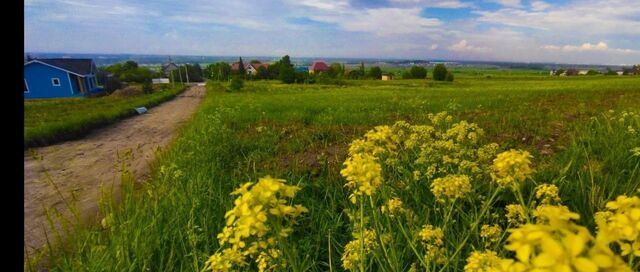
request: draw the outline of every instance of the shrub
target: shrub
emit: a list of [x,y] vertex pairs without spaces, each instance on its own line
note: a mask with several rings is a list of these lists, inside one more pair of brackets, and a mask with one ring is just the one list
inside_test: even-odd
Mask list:
[[410,74],[412,78],[417,79],[422,79],[426,78],[427,74],[427,69],[421,66],[414,65],[410,70]]
[[153,87],[151,81],[145,81],[142,86],[142,89],[145,94],[149,94],[153,92]]
[[452,82],[454,80],[454,76],[452,72],[450,71],[448,71],[445,78],[445,81]]
[[442,81],[446,80],[447,74],[447,69],[444,64],[437,64],[434,69],[433,74],[433,79],[437,81]]
[[585,74],[588,75],[595,75],[599,74],[599,72],[595,70],[590,70]]
[[241,90],[244,86],[244,80],[239,76],[234,76],[231,81],[229,88],[229,91],[237,91]]
[[376,67],[372,67],[369,72],[369,77],[373,79],[381,79],[382,75],[382,71],[380,67],[374,66]]

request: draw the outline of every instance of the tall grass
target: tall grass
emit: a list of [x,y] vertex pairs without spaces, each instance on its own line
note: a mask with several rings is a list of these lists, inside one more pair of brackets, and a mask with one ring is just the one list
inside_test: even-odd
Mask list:
[[24,105],[25,114],[24,125],[24,142],[25,148],[50,144],[61,141],[72,139],[87,133],[92,129],[100,127],[125,117],[136,114],[135,107],[151,107],[171,99],[186,89],[183,85],[165,90],[159,90],[151,94],[129,97],[106,96],[94,98],[75,98],[51,99],[25,100]]
[[[376,125],[392,124],[400,119],[418,125],[429,121],[427,114],[446,110],[456,118],[476,123],[486,131],[486,142],[498,142],[503,149],[518,148],[532,152],[537,171],[533,180],[559,184],[564,205],[581,214],[581,222],[592,222],[593,211],[601,209],[604,202],[621,193],[633,194],[639,183],[637,158],[630,157],[629,150],[640,143],[626,134],[627,127],[597,116],[612,109],[616,112],[640,105],[640,78],[574,78],[570,79],[528,78],[470,78],[461,78],[452,84],[431,84],[427,81],[411,80],[390,82],[359,81],[343,87],[315,85],[285,85],[273,82],[249,82],[245,88],[248,92],[226,93],[220,84],[210,88],[201,109],[170,150],[160,156],[154,167],[153,176],[137,190],[126,190],[119,205],[107,205],[104,209],[109,224],[84,228],[47,260],[53,270],[123,271],[199,271],[208,257],[220,247],[215,236],[225,226],[224,213],[232,207],[233,197],[228,194],[243,183],[268,175],[284,179],[302,188],[294,200],[310,210],[302,217],[290,238],[294,243],[285,255],[291,271],[343,271],[341,258],[345,245],[352,240],[352,226],[345,210],[354,208],[340,172],[350,142]],[[449,252],[453,254],[468,232],[467,223],[473,222],[483,207],[455,210],[460,219],[449,222]],[[406,270],[415,259],[411,259],[412,247],[400,247],[385,270]],[[445,271],[459,271],[473,246],[480,243],[475,236],[455,256]],[[425,201],[433,198],[426,187],[415,189],[413,197]],[[424,219],[444,210],[437,208],[414,210]],[[583,167],[588,160],[600,162],[600,171],[594,171],[594,166]],[[366,263],[368,269],[383,268]],[[512,199],[500,199],[501,205]]]

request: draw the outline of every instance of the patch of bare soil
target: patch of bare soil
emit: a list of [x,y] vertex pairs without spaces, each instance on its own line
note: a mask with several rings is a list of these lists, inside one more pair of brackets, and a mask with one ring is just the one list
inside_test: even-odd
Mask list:
[[128,154],[127,169],[139,181],[148,176],[150,162],[154,160],[155,151],[159,148],[165,147],[174,137],[178,129],[193,115],[205,94],[205,87],[195,85],[172,100],[150,109],[147,113],[129,118],[107,127],[96,130],[81,139],[24,151],[24,231],[25,253],[31,253],[45,245],[53,236],[53,230],[47,220],[45,209],[60,211],[65,216],[72,215],[66,203],[74,202],[77,206],[78,213],[83,221],[94,219],[98,213],[98,203],[102,187],[118,189],[121,181],[121,159],[123,154]]

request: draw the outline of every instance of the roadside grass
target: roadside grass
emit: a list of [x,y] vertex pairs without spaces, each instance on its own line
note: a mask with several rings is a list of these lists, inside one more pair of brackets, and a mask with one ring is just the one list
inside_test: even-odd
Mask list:
[[122,118],[136,114],[135,107],[152,107],[171,99],[186,89],[183,85],[164,90],[157,90],[151,94],[129,97],[123,97],[105,96],[93,98],[36,99],[38,100],[24,100],[24,148],[47,145],[66,140],[76,138],[87,133],[91,130],[114,122]]
[[[170,149],[155,161],[151,177],[136,190],[132,187],[123,191],[122,201],[117,205],[106,200],[103,209],[106,224],[80,228],[64,246],[53,250],[47,261],[53,271],[200,271],[209,257],[220,247],[215,236],[225,227],[224,213],[233,207],[234,196],[228,195],[243,183],[270,175],[301,187],[293,202],[308,208],[309,212],[302,216],[290,237],[282,242],[281,248],[290,271],[342,271],[341,256],[354,230],[345,210],[353,207],[341,173],[349,144],[377,125],[390,125],[401,119],[415,125],[429,122],[428,114],[446,111],[457,119],[476,123],[487,132],[485,142],[499,142],[501,150],[517,148],[531,152],[536,170],[533,180],[559,185],[564,205],[581,215],[580,222],[593,229],[593,212],[603,209],[605,203],[620,194],[634,194],[640,185],[639,158],[631,156],[630,149],[640,146],[640,138],[629,133],[628,126],[639,126],[637,119],[620,122],[617,114],[636,109],[640,103],[640,78],[587,78],[511,77],[456,78],[455,82],[442,84],[419,80],[375,81],[348,81],[348,86],[286,85],[275,82],[247,82],[244,92],[226,93],[222,84],[211,85],[199,112]],[[368,270],[408,270],[411,264],[418,261],[406,244],[395,244],[395,258],[387,264],[377,254],[365,264]],[[457,209],[458,221],[446,232],[448,252],[453,252],[464,236],[471,233],[466,228],[480,208],[467,203]],[[440,225],[445,222],[435,216],[443,211],[441,207],[423,205],[434,201],[427,187],[405,192],[413,197],[413,207],[420,221],[437,218],[429,224]],[[481,240],[474,236],[444,271],[460,271],[473,248],[482,248]],[[500,197],[498,203],[502,205],[514,199]],[[523,191],[528,195],[533,188],[528,184]],[[257,270],[252,264],[247,270]]]

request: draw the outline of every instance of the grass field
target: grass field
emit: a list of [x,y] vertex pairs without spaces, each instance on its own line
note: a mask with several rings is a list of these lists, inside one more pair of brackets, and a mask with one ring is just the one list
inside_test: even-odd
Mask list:
[[174,97],[185,89],[182,85],[163,91],[157,91],[151,94],[131,97],[122,97],[106,96],[95,98],[74,98],[50,99],[24,100],[24,143],[26,147],[40,146],[74,138],[86,133],[92,129],[111,123],[122,118],[135,114],[135,108],[144,106],[151,107]]
[[[162,155],[154,165],[153,177],[136,190],[129,181],[119,206],[104,203],[103,211],[106,215],[102,225],[81,227],[64,246],[53,246],[49,264],[53,270],[110,271],[201,271],[212,254],[223,252],[216,237],[226,226],[225,212],[232,209],[237,195],[229,194],[246,182],[255,182],[268,175],[301,188],[288,204],[302,204],[308,211],[286,217],[269,214],[268,225],[274,231],[290,227],[294,230],[285,238],[268,231],[265,237],[275,237],[275,244],[268,243],[279,255],[262,255],[263,264],[277,271],[343,271],[346,267],[354,270],[387,271],[462,271],[473,250],[491,249],[502,258],[513,258],[514,253],[504,248],[508,233],[500,231],[495,242],[480,233],[480,225],[497,225],[502,229],[517,227],[506,220],[504,208],[509,203],[519,203],[533,210],[536,204],[534,188],[541,183],[556,184],[563,205],[581,216],[576,222],[595,231],[594,212],[605,209],[605,204],[621,194],[634,195],[640,187],[640,157],[630,150],[640,146],[639,128],[640,77],[549,77],[526,73],[494,73],[491,78],[469,72],[457,74],[454,83],[438,83],[423,80],[371,81],[348,81],[348,86],[285,85],[274,82],[248,82],[243,92],[229,93],[219,84],[208,84],[208,94],[200,110],[169,151]],[[405,121],[412,125],[428,124],[437,129],[448,129],[462,119],[476,124],[485,131],[473,142],[461,142],[458,148],[473,151],[493,141],[499,145],[498,153],[513,148],[530,152],[533,171],[516,189],[499,189],[485,171],[473,176],[471,192],[456,200],[438,201],[430,186],[445,174],[463,170],[459,167],[443,167],[442,176],[415,178],[415,171],[425,171],[413,161],[423,149],[387,147],[378,158],[382,165],[382,184],[369,196],[349,197],[355,190],[340,173],[348,157],[366,166],[349,154],[349,144],[375,127]],[[239,270],[257,270],[256,255],[246,259],[247,266],[235,266]],[[445,110],[454,120],[443,123],[431,115]],[[442,231],[443,238],[428,231],[427,223]],[[401,199],[403,208],[389,206],[389,199]],[[478,159],[479,167],[490,172],[489,163]],[[638,269],[638,261],[627,257],[628,265]],[[354,234],[363,233],[367,239],[357,239]],[[229,255],[221,254],[222,260],[230,260]]]

